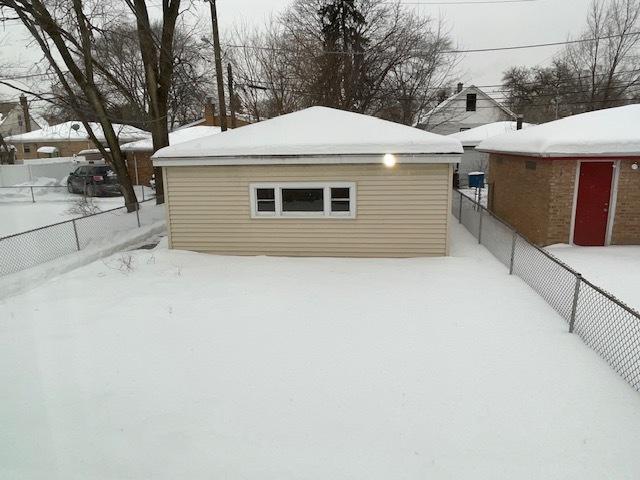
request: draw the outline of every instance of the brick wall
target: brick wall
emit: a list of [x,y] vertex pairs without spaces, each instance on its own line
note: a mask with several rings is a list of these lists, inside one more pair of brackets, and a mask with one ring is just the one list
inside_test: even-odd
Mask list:
[[544,245],[550,245],[560,243],[569,243],[570,239],[571,221],[575,188],[576,171],[578,163],[576,160],[555,159],[553,160],[543,160],[551,165],[551,174],[549,179],[550,191],[549,217],[547,229],[547,237]]
[[[92,142],[88,141],[63,141],[61,142],[49,142],[29,143],[21,144],[15,143],[17,150],[16,156],[18,160],[24,160],[40,158],[47,158],[48,154],[37,154],[37,148],[44,146],[52,146],[58,148],[58,157],[70,157],[82,150],[96,148]],[[30,152],[25,153],[24,148],[26,144],[30,150]]]
[[615,217],[612,235],[612,244],[625,245],[636,244],[640,244],[640,170],[632,170],[631,165],[637,162],[640,166],[640,158],[621,160],[618,183],[618,191]]
[[[149,186],[149,183],[153,174],[153,167],[151,159],[151,152],[139,152],[126,152],[126,158],[129,175],[134,184],[145,185]],[[137,180],[136,177],[136,164],[137,166]]]
[[[551,172],[551,167],[544,162],[529,158],[495,154],[491,154],[488,179],[490,190],[489,194],[490,202],[489,208],[497,215],[510,224],[529,239],[538,244],[543,244],[546,240],[550,191],[549,186],[549,179]],[[535,162],[535,170],[527,168],[526,161]]]
[[576,166],[576,161],[553,160],[530,157],[496,154],[491,154],[488,181],[490,186],[489,199],[489,208],[497,215],[513,226],[532,242],[542,246],[558,243],[568,243],[569,239]]

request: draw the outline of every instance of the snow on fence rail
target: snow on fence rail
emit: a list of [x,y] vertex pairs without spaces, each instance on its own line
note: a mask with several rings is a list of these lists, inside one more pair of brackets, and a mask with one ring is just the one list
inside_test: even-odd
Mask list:
[[501,262],[509,269],[509,274],[516,274],[532,288],[566,320],[570,332],[579,335],[582,340],[599,354],[634,388],[640,392],[640,314],[609,293],[597,286],[547,251],[535,245],[483,206],[456,190],[453,196],[452,213],[465,228]]
[[83,249],[91,245],[108,239],[114,234],[152,224],[165,218],[163,206],[157,206],[151,199],[140,203],[140,209],[129,214],[124,206],[86,216],[45,226],[24,232],[0,238],[0,276],[11,274],[33,267]]

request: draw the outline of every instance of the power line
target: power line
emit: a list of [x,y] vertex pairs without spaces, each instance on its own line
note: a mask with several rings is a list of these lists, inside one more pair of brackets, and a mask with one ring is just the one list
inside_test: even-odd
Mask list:
[[[536,48],[566,45],[584,43],[602,40],[625,37],[629,36],[640,35],[640,31],[624,33],[591,38],[554,42],[496,47],[472,49],[464,49],[444,50],[439,53],[446,54],[477,53],[503,51]],[[271,51],[291,52],[294,53],[298,51],[290,48],[269,47],[265,46],[242,44],[225,44],[224,46],[228,48],[242,48]],[[318,50],[318,54],[355,55],[364,55],[374,50],[370,49],[359,51],[338,51]],[[411,53],[419,54],[427,52],[420,50],[412,50]]]

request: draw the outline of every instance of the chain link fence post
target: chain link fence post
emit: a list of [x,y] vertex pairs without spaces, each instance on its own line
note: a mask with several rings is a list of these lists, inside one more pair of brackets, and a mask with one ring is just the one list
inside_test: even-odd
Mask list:
[[140,208],[140,204],[138,202],[136,205],[136,211],[137,223],[139,229],[141,226],[139,212]]
[[80,245],[78,233],[77,229],[76,220],[74,219],[73,218],[72,222],[76,244],[77,250],[80,251]]
[[516,230],[513,230],[512,235],[511,249],[509,267],[509,274],[512,275],[514,270],[515,254],[517,239],[517,234]]
[[459,195],[460,195],[459,208],[459,213],[458,217],[459,223],[460,225],[462,222],[462,208],[463,196],[462,192],[458,191]]
[[35,203],[35,199],[34,195],[33,186],[31,186],[30,189],[32,201],[32,203]]
[[582,277],[579,273],[576,277],[572,307],[570,320],[569,327],[569,333],[573,333],[574,331],[576,316],[578,300],[579,298],[580,288],[582,281]]
[[480,204],[477,205],[479,217],[478,234],[478,244],[482,244],[482,237],[483,217],[483,212],[481,207]]

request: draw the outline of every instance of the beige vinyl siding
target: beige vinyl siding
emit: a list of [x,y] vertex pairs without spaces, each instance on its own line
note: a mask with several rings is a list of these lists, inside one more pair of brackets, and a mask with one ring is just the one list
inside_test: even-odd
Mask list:
[[[193,166],[185,167],[165,167],[165,185],[170,231],[170,244],[173,248],[220,254],[243,255],[393,257],[438,256],[447,254],[448,221],[451,168],[449,164],[399,164],[391,169],[381,165],[342,165]],[[315,219],[283,218],[251,218],[249,187],[250,183],[279,182],[355,182],[357,195],[356,219],[319,218]]]

